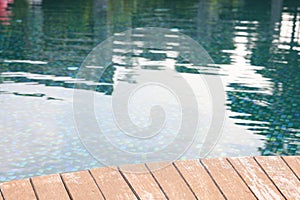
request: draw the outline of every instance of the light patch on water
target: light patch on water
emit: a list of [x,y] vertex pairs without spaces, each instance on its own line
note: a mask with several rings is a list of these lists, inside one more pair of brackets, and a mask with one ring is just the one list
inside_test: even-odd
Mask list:
[[48,62],[43,61],[39,61],[25,60],[5,60],[2,62],[9,63],[19,63],[34,64],[48,64]]

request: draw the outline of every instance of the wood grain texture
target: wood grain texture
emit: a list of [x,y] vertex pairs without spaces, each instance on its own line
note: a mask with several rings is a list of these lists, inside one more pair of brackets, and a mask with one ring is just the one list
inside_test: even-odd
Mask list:
[[208,200],[213,199],[211,200],[220,199],[225,199],[222,194],[213,181],[205,169],[198,160],[187,160],[183,161],[175,161],[174,163],[175,165],[189,185],[198,199],[206,199]]
[[299,180],[300,178],[300,156],[284,156],[286,157],[282,157],[287,163],[292,170],[298,178]]
[[142,199],[165,199],[166,197],[153,177],[144,164],[140,164],[136,165],[126,165],[120,166],[120,169],[123,174],[134,189],[138,196]]
[[58,174],[54,174],[52,175],[35,177],[31,179],[38,198],[40,200],[54,200],[58,199],[63,200],[68,200],[70,199],[61,179],[59,175]]
[[260,167],[253,158],[249,157],[244,157],[242,158],[229,158],[230,163],[233,165],[236,170],[247,184],[249,188],[250,188],[257,198],[261,200],[280,199],[284,199],[283,197],[278,190]]
[[98,200],[104,199],[99,189],[94,181],[94,180],[88,171],[80,171],[78,172],[66,173],[61,175],[64,182],[73,200],[89,200],[100,199]]
[[61,200],[70,199],[78,200],[105,199],[183,199],[225,199],[236,200],[245,199],[249,200],[254,199],[300,199],[300,180],[299,178],[300,156],[280,157],[260,157],[228,158],[192,160],[154,163],[135,165],[125,165],[118,168],[114,167],[107,167],[77,172],[44,176],[21,180],[0,183],[0,187],[1,191],[0,200],[12,200],[57,199]]
[[227,199],[235,200],[248,199],[246,200],[256,199],[255,197],[247,186],[239,176],[230,164],[225,158],[215,158],[211,159],[202,159],[201,161],[208,170]]
[[275,184],[287,199],[300,199],[300,183],[298,179],[295,175],[280,157],[271,156],[269,157],[257,156],[259,157],[254,157]]
[[195,199],[195,197],[191,190],[185,182],[184,180],[176,169],[173,165],[172,163],[160,162],[162,163],[150,163],[146,164],[151,171],[157,181],[169,199]]
[[25,180],[20,180],[12,181],[4,183],[1,183],[0,186],[2,193],[5,199],[6,200],[35,200],[37,199],[35,195],[34,191],[30,182],[29,179],[23,179]]
[[103,167],[105,168],[91,169],[90,171],[96,182],[103,194],[106,200],[107,199],[113,199],[111,200],[118,199],[137,199],[133,192],[120,173],[116,167]]

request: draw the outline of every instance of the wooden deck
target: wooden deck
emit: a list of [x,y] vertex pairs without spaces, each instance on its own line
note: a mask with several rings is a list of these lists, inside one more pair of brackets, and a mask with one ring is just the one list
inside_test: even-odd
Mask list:
[[170,163],[154,163],[134,165],[129,165],[117,167],[106,167],[77,172],[57,174],[7,182],[0,184],[1,193],[0,200],[16,200],[20,199],[24,200],[31,199],[49,200],[53,199],[57,200],[72,199],[76,200],[103,199],[203,199],[245,199],[249,200],[254,199],[264,199],[268,200],[277,199],[300,199],[300,156],[293,156],[291,157],[252,157],[209,159],[178,161]]

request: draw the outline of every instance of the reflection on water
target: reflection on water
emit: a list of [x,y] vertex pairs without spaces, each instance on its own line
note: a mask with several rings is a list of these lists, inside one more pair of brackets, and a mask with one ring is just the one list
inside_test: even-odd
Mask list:
[[[2,0],[0,4],[0,100],[1,106],[0,117],[1,151],[6,153],[0,157],[1,163],[12,163],[0,165],[0,181],[33,175],[82,169],[100,165],[84,150],[74,130],[72,119],[72,90],[75,82],[81,81],[87,90],[96,85],[96,89],[100,94],[111,95],[117,82],[124,81],[133,84],[137,81],[136,74],[121,62],[120,49],[115,48],[116,55],[112,65],[107,68],[105,74],[98,82],[79,80],[76,76],[82,61],[93,48],[108,37],[131,28],[140,27],[160,27],[184,33],[200,43],[208,52],[216,63],[195,68],[177,57],[172,59],[179,63],[173,69],[192,80],[198,74],[206,76],[220,76],[223,81],[227,97],[227,116],[222,137],[210,156],[267,155],[300,155],[300,78],[299,62],[300,50],[300,3],[292,0],[247,1],[241,0],[231,2],[223,0],[162,1],[120,0],[115,1],[95,0],[45,0],[41,1],[25,0]],[[170,59],[170,55],[154,50],[146,50],[135,54],[124,56],[140,58],[144,62]],[[145,70],[163,71],[160,65],[144,65]],[[116,41],[116,45],[122,46],[122,41]],[[101,66],[87,66],[96,69]],[[81,163],[84,156],[85,164]]]

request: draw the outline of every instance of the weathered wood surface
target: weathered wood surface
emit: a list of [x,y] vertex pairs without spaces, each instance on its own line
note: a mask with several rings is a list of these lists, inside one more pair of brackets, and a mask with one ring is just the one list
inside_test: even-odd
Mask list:
[[284,160],[295,174],[298,178],[299,180],[300,178],[300,156],[296,157],[297,156],[288,156],[290,157],[285,156],[287,157],[282,157]]
[[106,199],[137,199],[135,195],[128,184],[126,182],[119,171],[116,167],[104,167],[106,168],[90,169],[91,173],[95,180],[98,186],[101,190],[103,194]]
[[238,173],[258,199],[263,199],[267,200],[274,199],[284,199],[283,197],[278,190],[273,184],[272,182],[263,171],[256,162],[253,158],[243,157],[245,158],[229,158],[230,163],[231,163]]
[[5,200],[35,200],[37,199],[29,179],[25,179],[23,180],[19,180],[3,183],[1,185],[1,192]]
[[157,181],[157,182],[165,193],[168,198],[171,199],[196,199],[191,189],[190,189],[172,163],[163,162],[161,163],[152,163],[146,164],[150,171],[151,170],[154,177]]
[[105,199],[214,199],[245,199],[249,200],[254,199],[300,199],[300,182],[299,178],[300,164],[300,156],[282,157],[259,157],[221,158],[169,162],[152,163],[133,165],[127,165],[116,167],[106,167],[76,172],[50,175],[21,180],[0,183],[0,189],[1,191],[0,200],[7,200],[64,199],[84,200]]
[[268,157],[264,157],[260,156],[262,157],[255,157],[255,158],[260,165],[264,170],[269,177],[281,192],[287,199],[300,199],[300,181],[280,157],[274,157],[276,156]]
[[131,165],[121,166],[120,169],[122,173],[128,181],[138,196],[142,199],[162,199],[166,198],[165,194],[163,192],[159,187],[155,180],[149,171],[144,164],[140,164],[136,165]]
[[226,159],[227,158],[217,158],[213,159],[204,159],[201,161],[204,165],[223,193],[227,199],[243,199],[252,200],[256,199],[254,195],[248,187],[243,181],[232,166],[231,165]]
[[194,192],[198,199],[225,199],[215,183],[213,181],[208,173],[198,160],[187,160],[185,161],[175,161],[175,165],[176,167],[182,175],[188,184]]
[[54,174],[52,175],[35,177],[31,179],[33,187],[39,200],[54,200],[59,199],[64,200],[68,200],[70,199],[65,187],[59,175],[58,174]]
[[93,178],[90,174],[89,171],[79,171],[81,172],[66,173],[61,175],[67,189],[71,197],[71,199],[75,200],[96,199],[104,199],[104,198]]

